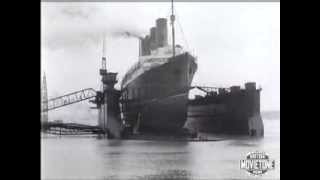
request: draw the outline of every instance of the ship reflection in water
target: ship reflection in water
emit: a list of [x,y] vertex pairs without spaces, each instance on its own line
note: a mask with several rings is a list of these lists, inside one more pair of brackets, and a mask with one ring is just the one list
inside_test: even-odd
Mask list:
[[123,140],[113,140],[99,139],[92,137],[52,137],[42,138],[41,159],[41,173],[42,179],[237,179],[241,178],[246,179],[253,179],[256,177],[248,175],[245,171],[240,169],[239,161],[245,158],[246,153],[254,151],[263,151],[269,154],[271,159],[276,160],[276,169],[268,172],[259,178],[265,179],[280,179],[280,120],[265,120],[265,137],[261,139],[243,138],[231,138],[223,141],[209,142],[185,142],[163,141]]

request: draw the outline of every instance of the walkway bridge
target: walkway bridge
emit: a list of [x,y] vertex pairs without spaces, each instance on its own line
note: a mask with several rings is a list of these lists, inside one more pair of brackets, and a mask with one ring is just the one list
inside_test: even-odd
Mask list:
[[45,112],[62,107],[72,104],[76,103],[96,97],[97,93],[94,89],[90,88],[89,88],[74,92],[61,96],[49,99],[48,101],[44,101],[41,103],[46,104],[47,104],[47,108],[42,109],[42,112]]
[[[41,107],[46,107],[41,110],[41,113],[46,113],[49,111],[73,104],[83,101],[88,100],[93,103],[97,104],[102,103],[102,99],[101,94],[100,92],[96,92],[95,90],[91,88],[87,88],[82,90],[66,94],[66,95],[61,96],[49,99],[49,100],[41,102],[46,105]],[[52,122],[45,122],[47,123],[43,123],[42,127],[44,132],[49,134],[66,135],[71,135],[92,134],[103,134],[104,132],[100,127],[75,123]],[[95,98],[94,100],[89,100],[92,99]]]

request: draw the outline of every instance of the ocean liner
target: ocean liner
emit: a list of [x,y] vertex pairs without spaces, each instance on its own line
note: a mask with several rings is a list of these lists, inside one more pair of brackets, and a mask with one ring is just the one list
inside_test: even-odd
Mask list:
[[188,93],[195,73],[197,69],[196,57],[182,48],[183,47],[175,43],[175,32],[174,25],[175,17],[173,11],[173,2],[172,5],[172,13],[170,19],[171,20],[172,44],[168,44],[168,36],[167,19],[163,18],[156,19],[156,26],[150,29],[150,34],[140,38],[139,45],[139,60],[131,67],[122,80],[121,85],[121,107],[124,121],[128,128],[131,128],[131,132],[138,133],[178,133],[184,125],[187,118],[187,113]]

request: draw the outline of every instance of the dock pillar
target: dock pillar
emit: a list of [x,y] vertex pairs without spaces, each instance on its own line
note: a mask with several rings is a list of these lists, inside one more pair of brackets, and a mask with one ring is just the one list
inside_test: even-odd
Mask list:
[[260,108],[260,96],[261,88],[257,89],[256,88],[256,84],[253,82],[249,82],[245,84],[245,87],[247,99],[248,101],[246,102],[248,107],[247,111],[248,115],[248,123],[249,133],[247,133],[251,136],[260,137],[264,136],[264,125],[261,117]]
[[103,89],[102,96],[102,103],[100,107],[99,108],[99,117],[98,123],[101,128],[105,133],[109,139],[116,138],[121,138],[121,126],[120,109],[119,105],[120,91],[116,90],[114,86],[117,82],[116,78],[117,74],[118,73],[108,72],[101,68],[100,73],[102,76]]

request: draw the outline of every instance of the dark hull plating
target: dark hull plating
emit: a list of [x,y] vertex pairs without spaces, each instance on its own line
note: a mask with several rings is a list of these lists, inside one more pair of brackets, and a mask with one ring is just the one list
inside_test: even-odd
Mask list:
[[177,132],[182,128],[185,123],[187,116],[187,111],[188,93],[194,74],[197,69],[197,65],[193,56],[188,53],[184,53],[175,57],[174,59],[172,58],[166,63],[162,65],[145,72],[135,79],[122,89],[122,110],[126,124],[130,125],[134,129],[141,133],[146,132],[160,133]]

